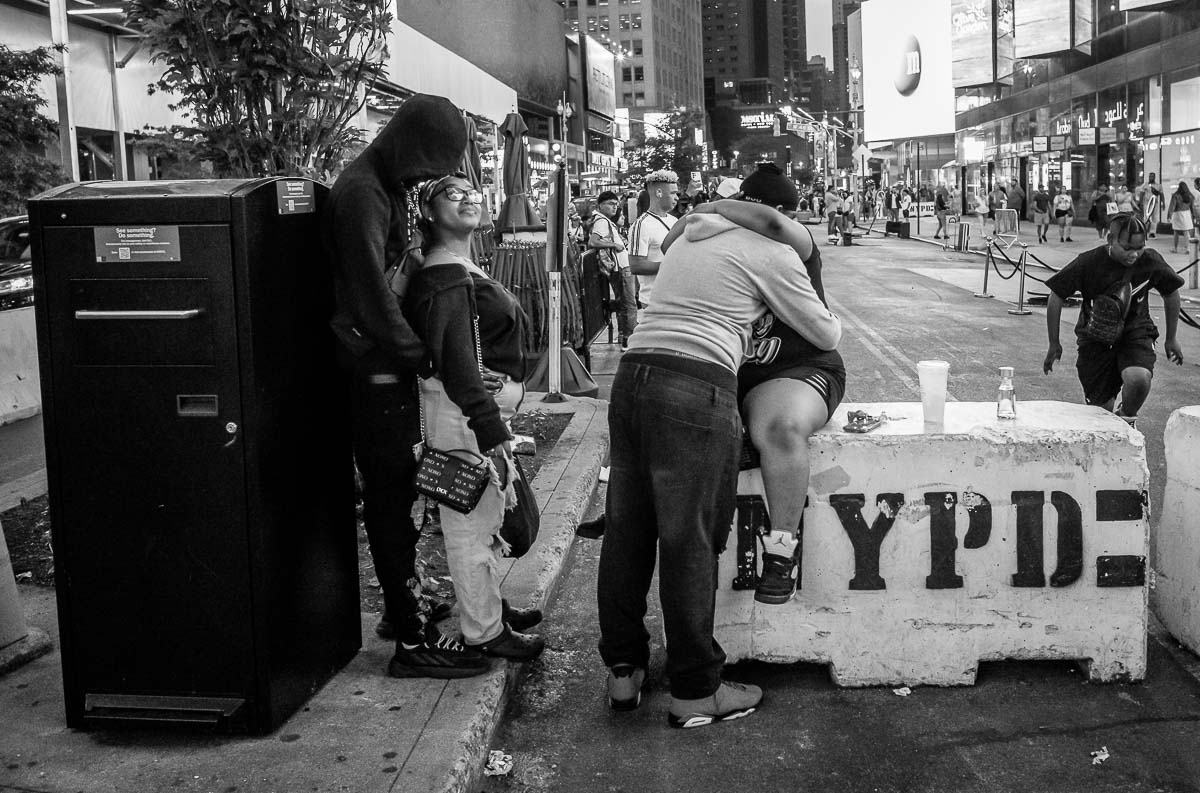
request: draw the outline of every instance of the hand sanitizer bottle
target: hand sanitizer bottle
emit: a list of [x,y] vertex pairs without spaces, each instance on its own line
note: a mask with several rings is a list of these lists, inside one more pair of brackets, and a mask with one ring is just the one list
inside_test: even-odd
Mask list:
[[1000,381],[997,396],[997,418],[1002,419],[1016,419],[1016,400],[1013,379],[1014,367],[999,367]]

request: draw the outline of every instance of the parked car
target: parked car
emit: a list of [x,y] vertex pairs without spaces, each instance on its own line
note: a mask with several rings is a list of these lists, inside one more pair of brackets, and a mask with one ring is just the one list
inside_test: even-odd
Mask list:
[[30,245],[29,240],[29,225],[27,215],[0,219],[0,311],[20,308],[32,305],[34,300]]

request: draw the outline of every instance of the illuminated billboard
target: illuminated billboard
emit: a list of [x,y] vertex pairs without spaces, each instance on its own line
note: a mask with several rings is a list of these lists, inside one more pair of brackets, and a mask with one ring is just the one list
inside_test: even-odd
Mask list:
[[586,101],[587,109],[610,120],[615,118],[616,104],[615,57],[602,43],[582,33],[580,37],[586,44],[583,48],[586,72]]
[[1150,7],[1158,8],[1178,4],[1179,0],[1120,0],[1119,5],[1119,10],[1124,11],[1135,10]]
[[996,26],[995,74],[997,83],[1012,86],[1015,59],[1014,46],[1014,0],[996,0],[995,4]]
[[1093,37],[1093,9],[1091,0],[1076,0],[1074,4],[1073,27],[1072,33],[1074,49],[1086,54],[1091,54],[1091,44]]
[[1067,51],[1073,47],[1071,25],[1063,23],[1071,19],[1073,0],[1040,0],[1033,2],[1017,2],[1014,9],[1015,39],[1015,57],[1021,59],[1038,57]]
[[[993,0],[950,0],[953,46],[952,71],[954,88],[972,87],[990,84],[996,80],[995,63],[995,46],[997,33],[993,11]],[[862,7],[870,7],[870,2]]]
[[868,141],[913,138],[954,132],[954,93],[951,77],[951,0],[923,0],[920,14],[914,14],[909,0],[873,0],[862,5],[862,52],[872,54],[863,65],[864,132]]

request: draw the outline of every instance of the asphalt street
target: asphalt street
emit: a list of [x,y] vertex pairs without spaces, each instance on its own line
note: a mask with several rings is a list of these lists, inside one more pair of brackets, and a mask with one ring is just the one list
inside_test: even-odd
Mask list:
[[[1200,715],[1200,693],[1195,658],[1166,638],[1150,638],[1149,672],[1144,683],[1088,685],[1072,662],[1008,662],[982,663],[976,685],[962,688],[917,688],[905,697],[888,688],[838,689],[822,665],[746,662],[727,668],[727,677],[763,686],[764,706],[747,719],[688,732],[668,729],[661,639],[654,648],[649,699],[635,713],[610,712],[604,692],[605,671],[596,651],[595,574],[601,543],[577,539],[544,627],[549,649],[530,671],[492,745],[514,760],[510,775],[487,778],[483,791],[865,791],[1122,791],[1200,791],[1200,741],[1195,737]],[[849,372],[847,402],[918,401],[916,360],[939,357],[950,362],[950,398],[967,401],[994,400],[998,366],[1014,366],[1019,399],[1082,401],[1070,347],[1051,376],[1041,373],[1046,344],[1044,308],[1025,316],[1008,314],[1017,301],[1017,281],[990,280],[991,301],[972,297],[982,287],[983,259],[916,242],[874,238],[847,249],[822,246],[829,303],[844,321],[842,348]],[[1138,423],[1146,438],[1154,504],[1161,500],[1164,473],[1162,429],[1173,408],[1195,403],[1200,383],[1200,331],[1181,326],[1184,366],[1159,362],[1152,393]],[[594,369],[603,388],[610,384],[617,354],[601,343],[593,348]],[[1096,242],[1089,238],[1070,247],[1035,251],[1055,268]],[[658,604],[652,601],[648,624],[652,635],[661,636]],[[1070,339],[1077,310],[1064,311],[1063,341]],[[1161,321],[1161,301],[1154,297],[1151,310]],[[1166,257],[1177,269],[1187,263],[1181,256]],[[602,487],[590,511],[600,510]]]

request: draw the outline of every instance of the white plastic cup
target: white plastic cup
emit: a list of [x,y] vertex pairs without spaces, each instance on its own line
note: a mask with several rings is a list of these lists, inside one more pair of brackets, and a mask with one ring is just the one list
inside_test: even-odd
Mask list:
[[924,420],[924,428],[926,432],[944,432],[944,419],[948,377],[949,363],[941,360],[918,361],[917,365]]

